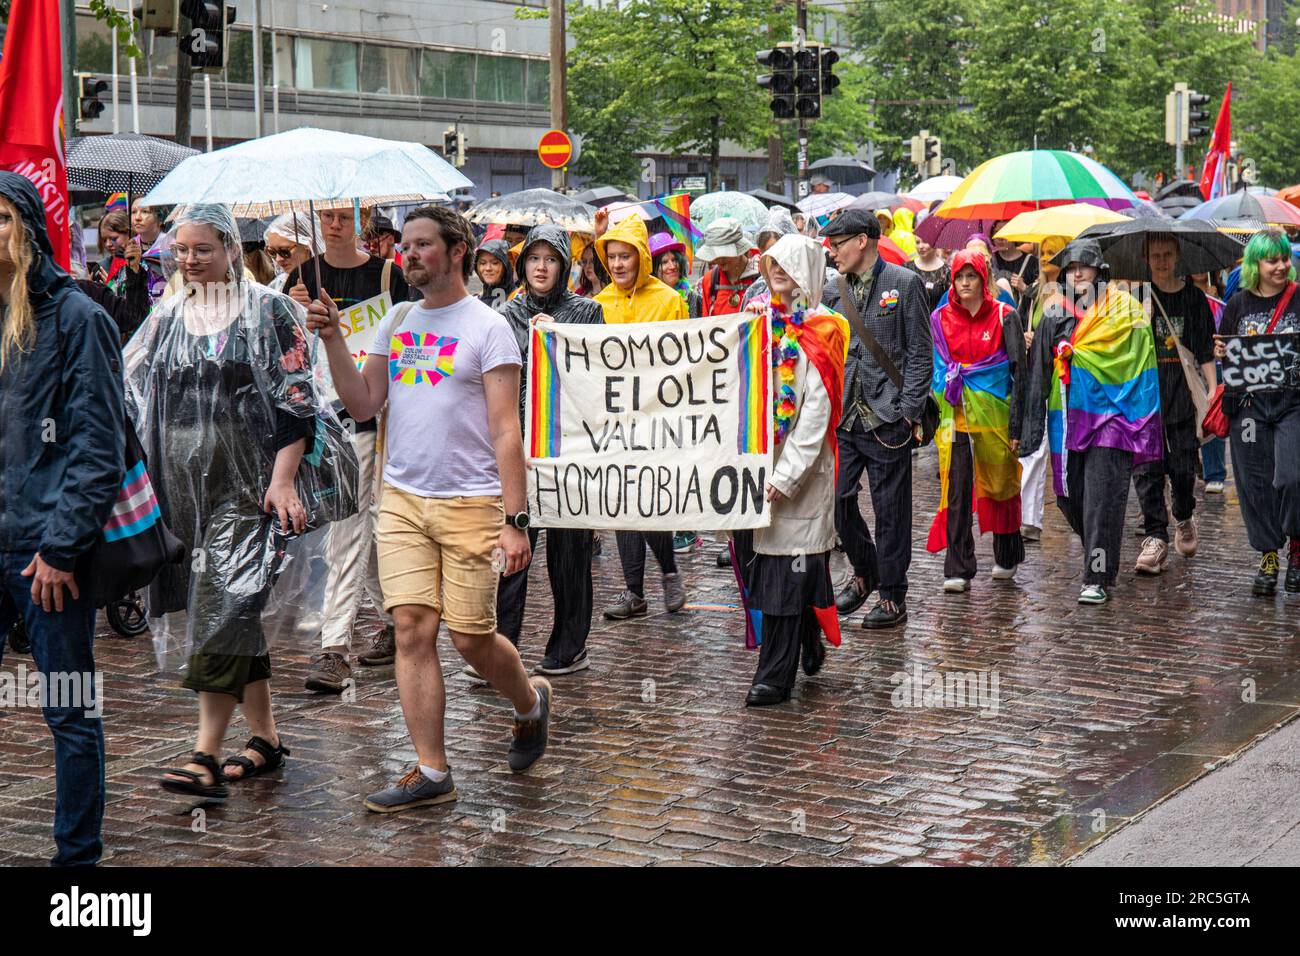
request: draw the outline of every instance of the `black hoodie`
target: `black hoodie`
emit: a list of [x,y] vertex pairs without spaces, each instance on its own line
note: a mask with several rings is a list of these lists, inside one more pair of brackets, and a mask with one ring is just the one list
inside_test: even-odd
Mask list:
[[56,263],[46,229],[44,207],[34,186],[22,176],[0,171],[0,193],[13,202],[20,214],[34,253],[27,277],[37,332],[27,352],[12,351],[0,376],[0,552],[15,552],[23,559],[35,551],[56,570],[73,571],[77,561],[96,543],[122,485],[124,453],[124,400],[118,331],[106,313],[93,303]]
[[560,323],[579,324],[604,324],[604,310],[595,300],[576,295],[567,288],[568,264],[570,260],[570,241],[568,233],[559,226],[546,224],[535,226],[529,231],[520,253],[519,262],[525,263],[529,248],[537,242],[543,242],[555,250],[564,265],[554,287],[546,295],[538,296],[528,287],[524,276],[525,289],[505,304],[501,312],[508,321],[519,345],[523,361],[521,372],[521,416],[524,408],[526,391],[529,330],[531,318],[540,314],[547,314]]
[[484,285],[483,292],[477,297],[486,305],[500,311],[508,297],[518,285],[509,254],[509,244],[503,239],[494,239],[483,243],[477,248],[475,260],[477,263],[477,255],[483,253],[490,255],[501,263],[504,269],[502,281],[492,286]]

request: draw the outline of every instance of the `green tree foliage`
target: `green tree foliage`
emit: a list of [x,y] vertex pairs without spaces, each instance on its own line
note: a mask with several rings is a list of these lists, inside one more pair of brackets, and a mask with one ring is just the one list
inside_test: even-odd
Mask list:
[[718,178],[720,149],[725,140],[758,149],[772,124],[762,108],[756,84],[758,68],[754,55],[765,45],[768,22],[789,21],[789,10],[777,15],[768,0],[626,0],[600,8],[571,2],[568,31],[575,42],[569,60],[570,114],[572,128],[584,136],[584,149],[576,167],[581,173],[626,184],[639,173],[640,165],[632,151],[649,147],[673,154],[697,153],[707,157],[714,181]]
[[1260,182],[1275,187],[1300,183],[1300,125],[1295,120],[1294,106],[1296,93],[1300,88],[1300,50],[1289,54],[1271,53],[1257,64],[1252,82],[1242,88],[1234,85],[1233,110],[1233,130],[1242,152],[1255,163]]

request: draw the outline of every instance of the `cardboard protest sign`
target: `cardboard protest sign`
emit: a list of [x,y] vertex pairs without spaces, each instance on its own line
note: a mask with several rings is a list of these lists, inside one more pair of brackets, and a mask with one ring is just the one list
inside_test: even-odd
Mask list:
[[1225,337],[1226,356],[1221,362],[1225,393],[1245,393],[1263,390],[1287,389],[1300,390],[1300,333],[1269,334]]
[[525,443],[529,464],[529,512],[537,526],[662,531],[767,527],[771,517],[764,493],[771,471],[773,437],[769,322],[766,316],[734,315],[715,318],[620,325],[573,325],[536,321],[530,334]]
[[379,321],[392,307],[391,295],[386,291],[376,296],[340,310],[340,324],[348,349],[360,367],[368,353],[372,351],[374,330]]

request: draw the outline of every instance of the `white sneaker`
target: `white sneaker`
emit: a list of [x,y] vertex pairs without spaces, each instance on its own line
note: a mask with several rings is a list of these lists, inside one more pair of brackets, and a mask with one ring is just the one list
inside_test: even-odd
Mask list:
[[1224,482],[1220,481],[1214,481],[1212,482],[1207,482],[1205,486],[1205,493],[1210,494],[1224,494]]
[[1135,570],[1138,574],[1157,575],[1163,572],[1168,564],[1168,555],[1169,549],[1167,543],[1153,536],[1147,536],[1144,541],[1135,565]]
[[1003,567],[995,563],[991,573],[992,580],[1007,581],[1014,580],[1015,572],[1015,567],[1007,568]]
[[952,577],[944,580],[943,585],[943,591],[949,593],[963,593],[969,591],[970,583],[967,579],[959,577]]
[[1098,605],[1105,604],[1108,600],[1108,596],[1104,588],[1099,585],[1085,585],[1081,591],[1077,603],[1084,604]]

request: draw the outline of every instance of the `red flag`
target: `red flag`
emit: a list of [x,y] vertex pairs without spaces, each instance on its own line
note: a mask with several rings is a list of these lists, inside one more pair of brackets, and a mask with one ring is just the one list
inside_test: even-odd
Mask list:
[[1205,199],[1217,198],[1225,192],[1224,186],[1231,141],[1231,121],[1230,116],[1231,82],[1229,82],[1221,107],[1203,165],[1200,180],[1200,191]]
[[32,181],[45,204],[47,231],[59,265],[67,270],[70,265],[70,210],[65,162],[60,27],[57,0],[12,0],[0,69],[0,169],[12,171]]

